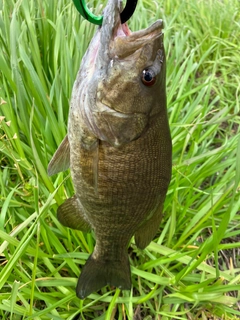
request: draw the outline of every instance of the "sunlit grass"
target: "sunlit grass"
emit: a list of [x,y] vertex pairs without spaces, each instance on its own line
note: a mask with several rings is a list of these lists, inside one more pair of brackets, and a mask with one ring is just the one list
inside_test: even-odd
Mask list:
[[[147,26],[158,18],[163,18],[165,26],[165,45],[167,57],[167,85],[169,117],[173,143],[173,174],[165,205],[165,214],[157,235],[152,243],[143,251],[138,250],[133,241],[129,250],[132,273],[133,290],[129,292],[104,287],[100,294],[94,293],[82,302],[75,297],[75,288],[80,269],[94,248],[94,235],[66,229],[56,219],[56,207],[74,192],[69,172],[49,178],[46,171],[48,162],[65,135],[72,87],[83,55],[96,28],[80,18],[72,2],[65,0],[54,1],[0,0],[0,180],[0,319],[135,319],[162,319],[234,319],[240,316],[240,216],[239,212],[240,150],[239,117],[240,65],[239,49],[240,29],[240,7],[237,0],[165,1],[164,2],[140,0],[135,14],[130,22],[131,29],[138,30]],[[104,6],[103,2],[92,1],[96,13],[100,13]]]

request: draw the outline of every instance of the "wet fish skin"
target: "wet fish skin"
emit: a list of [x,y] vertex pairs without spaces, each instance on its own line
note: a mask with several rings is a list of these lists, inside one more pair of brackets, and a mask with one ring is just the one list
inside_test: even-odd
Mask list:
[[[103,25],[96,32],[83,59],[74,85],[69,116],[68,135],[58,149],[50,163],[48,169],[50,175],[66,169],[70,165],[76,195],[61,205],[58,210],[58,218],[62,224],[68,227],[88,232],[94,230],[96,238],[96,244],[79,277],[77,288],[77,296],[82,299],[107,284],[125,289],[131,289],[131,279],[127,248],[131,238],[134,234],[136,245],[141,249],[145,248],[156,234],[161,220],[163,205],[171,176],[171,156],[172,148],[166,108],[166,64],[163,44],[162,21],[158,21],[148,28],[131,34],[126,25],[121,26],[118,0],[109,0],[104,13]],[[147,69],[156,74],[156,81],[153,86],[145,86],[142,81],[143,70]]]

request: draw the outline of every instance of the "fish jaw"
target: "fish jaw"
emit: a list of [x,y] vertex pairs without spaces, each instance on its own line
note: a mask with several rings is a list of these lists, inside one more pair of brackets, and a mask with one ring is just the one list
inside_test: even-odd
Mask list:
[[136,51],[148,43],[152,43],[157,38],[162,35],[163,24],[163,20],[158,20],[149,27],[145,29],[134,32],[131,32],[127,24],[128,23],[121,24],[120,15],[120,11],[119,7],[121,2],[117,0],[110,0],[107,5],[104,11],[104,16],[103,23],[100,29],[101,31],[100,39],[95,68],[103,72],[108,70],[110,64],[112,66],[113,59],[125,57],[130,56]]

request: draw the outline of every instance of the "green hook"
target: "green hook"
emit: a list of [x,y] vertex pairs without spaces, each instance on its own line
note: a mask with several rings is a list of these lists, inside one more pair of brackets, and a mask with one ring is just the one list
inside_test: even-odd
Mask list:
[[[102,25],[103,17],[104,16],[97,16],[92,13],[88,8],[85,2],[85,0],[73,0],[74,3],[76,7],[79,12],[85,19],[94,24],[98,25]],[[127,0],[127,3],[124,9],[121,13],[120,15],[122,24],[124,23],[131,17],[135,10],[137,3],[138,0]]]
[[94,24],[100,25],[102,24],[103,16],[97,16],[92,13],[88,8],[86,5],[85,0],[73,0],[74,3],[77,9],[84,18],[90,22]]

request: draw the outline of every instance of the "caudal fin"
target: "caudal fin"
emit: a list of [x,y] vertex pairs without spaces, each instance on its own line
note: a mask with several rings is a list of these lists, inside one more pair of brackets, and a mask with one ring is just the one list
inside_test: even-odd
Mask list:
[[91,255],[84,266],[80,275],[77,286],[76,291],[77,297],[83,299],[93,292],[98,290],[107,285],[114,286],[124,290],[131,290],[131,279],[130,266],[128,258],[127,251],[122,260],[115,261],[104,259],[105,257],[98,258],[96,259]]

